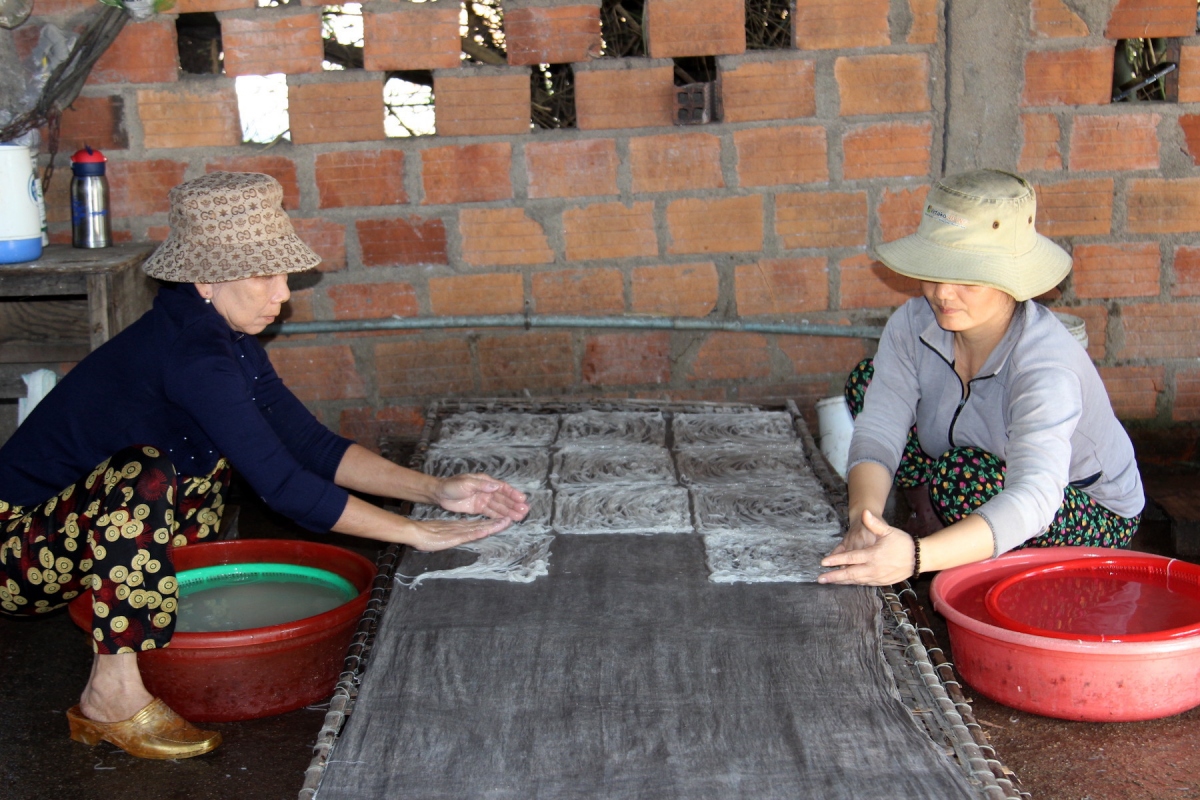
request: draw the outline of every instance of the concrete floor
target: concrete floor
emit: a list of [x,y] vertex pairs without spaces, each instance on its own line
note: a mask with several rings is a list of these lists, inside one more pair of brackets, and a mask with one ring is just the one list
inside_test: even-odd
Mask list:
[[[33,622],[0,619],[0,657],[7,738],[0,750],[0,798],[7,800],[85,800],[120,797],[141,800],[277,800],[292,800],[298,794],[325,711],[320,708],[305,709],[267,719],[210,726],[222,732],[226,743],[209,756],[175,762],[137,760],[104,743],[93,749],[68,740],[64,711],[76,702],[92,660],[85,637],[62,612]],[[1015,711],[979,696],[967,686],[976,714],[1003,760],[1033,797],[1060,800],[1134,800],[1168,798],[1200,798],[1200,708],[1165,720],[1140,723],[1070,723]],[[1134,433],[1149,495],[1192,483],[1200,472],[1196,431]],[[243,504],[239,524],[241,537],[317,538],[252,504]],[[1169,521],[1151,505],[1134,547],[1164,554],[1172,551]],[[344,536],[331,539],[371,557],[374,550]],[[936,615],[929,613],[935,627],[940,624]]]

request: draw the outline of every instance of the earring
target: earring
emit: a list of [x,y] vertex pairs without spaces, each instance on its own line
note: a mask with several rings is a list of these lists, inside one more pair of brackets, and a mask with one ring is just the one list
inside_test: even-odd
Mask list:
[[204,300],[205,304],[207,304],[211,305],[212,300],[211,297],[205,297]]

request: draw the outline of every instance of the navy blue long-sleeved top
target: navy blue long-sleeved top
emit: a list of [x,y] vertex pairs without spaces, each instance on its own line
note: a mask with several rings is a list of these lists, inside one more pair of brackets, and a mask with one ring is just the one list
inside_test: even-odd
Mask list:
[[37,407],[0,450],[0,499],[25,507],[37,505],[79,480],[120,449],[133,445],[152,445],[164,452],[182,475],[207,475],[223,455],[270,507],[312,530],[328,531],[344,511],[349,494],[332,480],[351,442],[328,431],[282,383],[257,338],[234,332],[212,306],[204,303],[191,283],[163,286],[149,312],[75,366]]

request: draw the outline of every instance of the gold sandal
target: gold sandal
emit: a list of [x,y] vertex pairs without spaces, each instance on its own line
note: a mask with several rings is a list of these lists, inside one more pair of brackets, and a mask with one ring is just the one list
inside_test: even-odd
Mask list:
[[201,755],[215,749],[223,741],[219,732],[199,730],[176,713],[160,699],[156,698],[128,720],[106,723],[92,720],[83,715],[78,704],[67,711],[71,739],[93,746],[102,741],[107,741],[135,757],[150,759],[180,759]]

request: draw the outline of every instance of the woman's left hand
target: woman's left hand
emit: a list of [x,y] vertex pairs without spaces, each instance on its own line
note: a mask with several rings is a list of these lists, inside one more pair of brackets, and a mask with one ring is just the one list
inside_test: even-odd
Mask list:
[[854,584],[880,586],[891,585],[910,578],[914,569],[915,546],[912,537],[902,530],[888,525],[881,519],[868,511],[864,511],[862,521],[864,528],[875,537],[874,543],[860,549],[836,551],[823,559],[821,565],[825,567],[842,567],[818,576],[818,583],[829,584]]
[[530,509],[525,495],[506,483],[482,474],[467,473],[441,479],[437,487],[435,498],[442,508],[456,513],[482,515],[495,519],[521,520],[527,515]]

